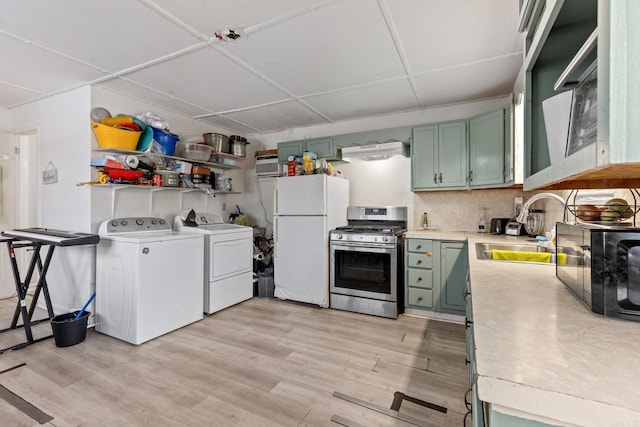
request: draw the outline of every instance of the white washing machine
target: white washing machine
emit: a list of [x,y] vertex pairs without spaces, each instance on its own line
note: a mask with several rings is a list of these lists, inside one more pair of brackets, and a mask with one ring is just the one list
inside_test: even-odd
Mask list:
[[209,213],[195,213],[195,217],[190,221],[184,221],[182,216],[176,216],[174,223],[174,229],[178,232],[191,235],[196,234],[204,236],[204,303],[203,307],[204,313],[210,314],[218,311],[253,297],[253,228],[234,224],[224,224],[220,215]]
[[99,227],[100,242],[97,247],[96,294],[96,311],[95,330],[100,332],[137,345],[204,318],[202,309],[203,303],[202,285],[203,277],[203,262],[201,254],[204,249],[203,235],[187,234],[174,232],[168,222],[161,218],[141,217],[112,219],[104,222]]

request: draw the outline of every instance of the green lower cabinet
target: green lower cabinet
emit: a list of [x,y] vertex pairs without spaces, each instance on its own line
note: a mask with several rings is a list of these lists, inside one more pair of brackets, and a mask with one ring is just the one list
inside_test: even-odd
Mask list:
[[410,238],[405,241],[405,305],[409,308],[428,309],[434,311],[456,314],[465,314],[465,302],[463,292],[466,286],[468,266],[467,242],[458,242]]
[[488,421],[487,425],[493,427],[547,427],[558,426],[561,424],[547,424],[535,420],[527,419],[501,413],[494,410],[491,405],[488,405]]
[[441,308],[465,313],[465,304],[464,291],[467,285],[468,258],[467,247],[467,243],[461,242],[450,242],[444,241],[440,243],[441,249],[441,285],[440,302]]

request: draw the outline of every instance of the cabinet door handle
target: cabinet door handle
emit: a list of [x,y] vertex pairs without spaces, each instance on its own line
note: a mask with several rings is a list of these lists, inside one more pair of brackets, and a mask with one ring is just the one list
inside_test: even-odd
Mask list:
[[416,249],[421,249],[422,246],[419,244],[416,246]]
[[422,262],[421,258],[420,260],[419,258],[417,261],[417,264],[421,264]]
[[419,282],[423,280],[422,277],[418,277],[417,280],[417,282]]
[[[465,393],[464,400],[466,408],[470,411],[472,411],[472,406],[470,398],[470,396],[472,389],[470,389]],[[467,365],[469,362],[467,358],[467,360]]]
[[436,184],[438,183],[437,176],[438,176],[436,172],[434,175],[434,183]]
[[426,251],[425,256],[430,257],[432,256],[432,253],[431,252],[427,252]]
[[423,297],[421,296],[420,295],[417,299],[418,301],[422,301]]
[[465,328],[469,328],[473,323],[473,321],[468,319],[468,318],[465,317]]
[[439,182],[442,183],[443,181],[442,173],[440,173],[439,176]]
[[470,171],[469,178],[471,183],[473,180],[473,171]]

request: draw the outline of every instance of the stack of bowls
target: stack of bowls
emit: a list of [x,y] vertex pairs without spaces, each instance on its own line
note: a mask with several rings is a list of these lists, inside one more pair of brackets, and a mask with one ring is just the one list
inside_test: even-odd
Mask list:
[[215,133],[204,133],[203,137],[207,145],[212,146],[212,153],[228,153],[229,151],[230,140],[226,135]]

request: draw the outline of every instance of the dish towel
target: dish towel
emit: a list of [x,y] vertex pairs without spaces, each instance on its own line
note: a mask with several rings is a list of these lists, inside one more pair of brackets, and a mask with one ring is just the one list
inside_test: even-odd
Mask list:
[[[525,261],[534,262],[551,263],[551,253],[545,252],[538,252],[516,251],[502,250],[492,249],[492,259],[497,260]],[[565,261],[566,264],[566,258]]]

